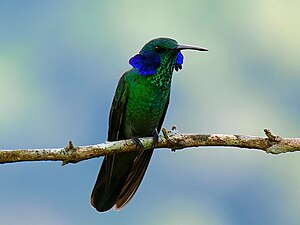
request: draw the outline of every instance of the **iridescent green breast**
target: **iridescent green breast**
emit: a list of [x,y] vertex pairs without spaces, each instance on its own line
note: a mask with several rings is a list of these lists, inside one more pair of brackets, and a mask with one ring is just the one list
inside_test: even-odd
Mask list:
[[133,137],[152,136],[154,130],[158,127],[168,101],[170,90],[171,74],[169,79],[165,79],[166,83],[159,83],[160,80],[152,79],[148,79],[152,77],[139,76],[134,69],[127,74],[126,81],[129,89],[125,112],[124,113],[124,122],[123,131],[127,138]]

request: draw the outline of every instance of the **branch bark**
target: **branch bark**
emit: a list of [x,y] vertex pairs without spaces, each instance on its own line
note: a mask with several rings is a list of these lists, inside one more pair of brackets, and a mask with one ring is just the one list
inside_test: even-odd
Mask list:
[[[264,130],[266,137],[259,137],[243,135],[210,134],[180,134],[174,126],[171,131],[167,131],[163,128],[163,135],[159,135],[159,139],[154,148],[168,148],[173,151],[190,147],[209,146],[222,146],[261,150],[267,153],[278,154],[282,153],[300,151],[300,138],[283,138],[272,134],[270,130],[266,129]],[[143,148],[137,146],[135,142],[130,139],[126,140],[110,142],[105,142],[100,144],[85,146],[80,146],[74,147],[70,140],[69,144],[64,148],[26,149],[10,150],[0,150],[0,164],[27,161],[62,161],[63,165],[70,163],[76,163],[80,161],[116,153],[135,151],[141,151],[148,150],[153,148],[153,138],[149,137],[147,138],[140,138]]]

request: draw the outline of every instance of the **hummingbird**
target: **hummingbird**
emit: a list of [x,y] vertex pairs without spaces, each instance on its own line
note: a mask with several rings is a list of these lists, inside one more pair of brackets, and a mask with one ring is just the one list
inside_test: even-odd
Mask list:
[[[158,140],[158,135],[160,131],[169,105],[172,75],[175,68],[176,71],[182,69],[183,57],[181,50],[186,50],[209,51],[205,48],[186,45],[179,45],[177,41],[169,38],[157,38],[146,43],[139,53],[133,56],[128,63],[133,67],[123,74],[119,80],[115,93],[109,115],[108,141],[114,141],[127,139],[131,139],[138,145],[142,146],[138,138],[152,136],[154,145]],[[97,211],[102,212],[107,211],[113,207],[118,210],[125,206],[132,198],[136,192],[143,178],[153,153],[153,149],[146,151],[139,151],[113,154],[105,156],[103,161],[91,195],[91,204]]]

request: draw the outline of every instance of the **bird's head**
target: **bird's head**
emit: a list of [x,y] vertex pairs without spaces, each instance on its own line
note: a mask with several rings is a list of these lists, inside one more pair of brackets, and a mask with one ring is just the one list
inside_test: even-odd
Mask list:
[[204,48],[186,45],[179,45],[176,40],[168,38],[158,38],[150,41],[144,46],[138,54],[132,57],[129,61],[133,68],[137,69],[139,74],[143,76],[147,76],[154,75],[159,67],[173,67],[177,71],[182,68],[183,60],[183,55],[181,54],[181,50],[189,49],[192,50],[205,51],[209,51]]

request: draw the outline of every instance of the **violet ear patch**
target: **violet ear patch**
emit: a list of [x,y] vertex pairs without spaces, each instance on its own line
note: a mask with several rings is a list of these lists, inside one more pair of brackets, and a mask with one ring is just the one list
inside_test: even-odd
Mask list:
[[143,53],[142,54],[138,54],[134,56],[129,60],[129,64],[133,66],[133,68],[137,69],[139,74],[143,76],[147,76],[152,75],[156,73],[156,69],[158,68],[160,64],[160,60],[159,56],[151,54]]

